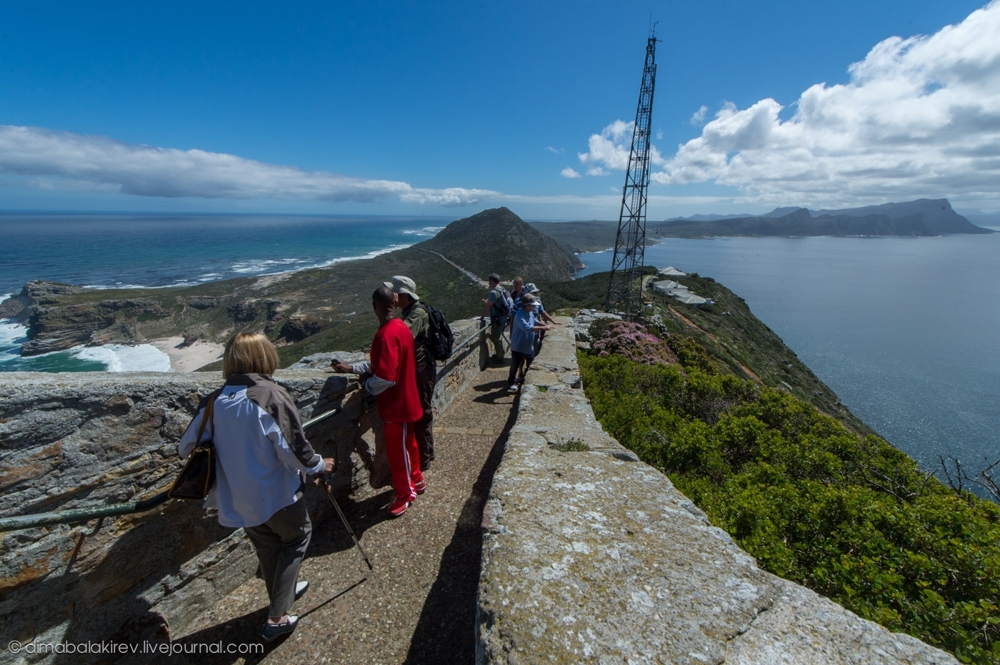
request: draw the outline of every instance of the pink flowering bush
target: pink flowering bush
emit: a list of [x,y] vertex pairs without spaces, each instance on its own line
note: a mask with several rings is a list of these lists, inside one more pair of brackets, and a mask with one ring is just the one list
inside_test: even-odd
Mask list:
[[665,341],[651,334],[640,324],[625,321],[613,320],[611,323],[594,328],[590,331],[594,334],[591,350],[595,354],[604,357],[614,354],[636,362],[650,365],[664,363],[676,363],[676,358]]

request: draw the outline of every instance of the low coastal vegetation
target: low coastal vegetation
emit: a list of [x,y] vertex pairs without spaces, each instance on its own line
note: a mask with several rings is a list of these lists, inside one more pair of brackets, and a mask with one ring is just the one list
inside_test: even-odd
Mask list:
[[701,277],[688,280],[692,288],[717,300],[713,312],[684,309],[683,314],[657,302],[648,326],[602,319],[591,326],[591,349],[578,355],[586,392],[604,428],[648,463],[660,469],[720,527],[724,529],[768,571],[804,585],[891,630],[905,632],[955,654],[962,662],[1000,663],[1000,507],[966,492],[958,493],[918,468],[913,460],[850,418],[839,418],[836,400],[814,387],[812,374],[796,371],[788,351],[775,353],[768,336],[756,329],[756,348],[747,348],[753,327],[748,319],[741,328],[733,294]]

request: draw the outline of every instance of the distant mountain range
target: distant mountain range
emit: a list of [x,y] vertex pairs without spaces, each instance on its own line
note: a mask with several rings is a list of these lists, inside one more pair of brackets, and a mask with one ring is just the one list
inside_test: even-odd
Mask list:
[[960,233],[989,233],[990,231],[974,225],[966,218],[956,213],[946,199],[922,199],[915,201],[838,210],[811,210],[804,208],[779,208],[765,215],[728,217],[714,220],[680,219],[647,223],[647,233],[671,237],[770,236],[929,236]]
[[[647,239],[670,237],[696,238],[737,236],[754,237],[851,236],[932,236],[961,233],[966,234],[991,233],[992,231],[975,225],[954,211],[947,199],[922,199],[914,201],[838,210],[810,210],[806,208],[785,207],[760,215],[693,215],[689,217],[646,222]],[[614,246],[617,224],[613,222],[538,222],[531,225],[576,251],[599,251]]]

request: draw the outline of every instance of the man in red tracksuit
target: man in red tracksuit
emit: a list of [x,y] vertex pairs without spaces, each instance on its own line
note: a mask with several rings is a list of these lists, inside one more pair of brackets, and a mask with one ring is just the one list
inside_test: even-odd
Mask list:
[[420,467],[420,461],[414,426],[424,415],[417,386],[414,342],[412,334],[406,324],[396,317],[395,296],[390,288],[381,287],[372,294],[373,307],[380,324],[372,343],[369,362],[348,365],[342,362],[334,365],[337,371],[371,375],[364,382],[365,389],[375,396],[380,416],[383,420],[386,450],[396,497],[388,512],[394,517],[402,515],[417,496],[425,491],[426,485]]

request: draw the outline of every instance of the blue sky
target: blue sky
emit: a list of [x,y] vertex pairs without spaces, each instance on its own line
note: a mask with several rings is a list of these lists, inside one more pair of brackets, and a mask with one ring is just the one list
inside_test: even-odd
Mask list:
[[648,214],[650,220],[699,212],[763,211],[781,205],[836,207],[927,197],[949,197],[958,209],[1000,210],[1000,1],[744,2],[474,2],[156,3],[61,3],[7,1],[0,26],[0,210],[236,211],[466,216],[502,204],[528,219],[617,219],[650,19],[659,21],[653,125],[655,156]]

